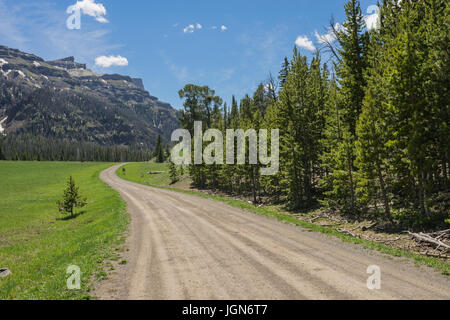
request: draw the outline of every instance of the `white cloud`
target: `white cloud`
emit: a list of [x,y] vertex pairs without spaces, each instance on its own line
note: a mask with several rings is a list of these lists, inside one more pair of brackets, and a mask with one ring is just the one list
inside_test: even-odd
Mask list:
[[372,5],[368,7],[367,12],[370,15],[365,16],[364,18],[366,25],[366,27],[370,30],[378,28],[379,18],[379,7],[375,5]]
[[330,43],[336,40],[336,38],[332,32],[329,32],[325,34],[320,34],[316,31],[315,30],[315,35],[317,42],[321,44]]
[[97,21],[101,23],[108,23],[109,22],[106,18],[102,17],[100,17],[96,18]]
[[192,24],[190,24],[190,25],[184,28],[183,31],[185,33],[193,33],[195,29],[195,26]]
[[3,118],[5,119],[0,120],[0,133],[4,135],[7,135],[3,133],[4,131],[4,129],[2,125],[8,118],[8,117]]
[[[323,44],[335,42],[336,38],[333,32],[330,27],[330,30],[325,34],[319,34],[316,30],[315,32],[315,36],[318,43]],[[341,31],[343,27],[338,23],[336,23],[334,27],[335,30],[340,31]]]
[[107,13],[106,9],[103,4],[99,3],[96,3],[95,0],[81,0],[83,1],[78,1],[71,7],[76,10],[80,10],[83,14],[91,16],[95,18],[98,22],[103,23],[108,23],[108,20],[104,17]]
[[274,90],[276,89],[274,85],[275,84],[270,83],[266,83],[265,85],[264,83],[264,89],[267,93],[269,90]]
[[310,51],[314,51],[316,49],[312,41],[306,36],[298,36],[295,42],[295,44],[299,47],[303,48]]
[[95,59],[95,64],[98,66],[107,68],[113,66],[127,66],[129,61],[125,58],[119,55],[118,56],[114,56],[110,55],[112,56],[100,56]]
[[191,24],[184,28],[183,31],[185,33],[192,33],[197,29],[199,30],[203,28],[203,26],[199,23],[194,24],[196,25],[192,24]]
[[366,25],[369,30],[376,29],[378,26],[378,14],[372,14],[374,15],[370,15],[366,17],[365,16]]
[[[194,33],[196,30],[200,30],[204,28],[204,26],[203,25],[199,23],[194,23],[196,24],[190,24],[183,29],[183,32],[186,33]],[[219,27],[216,25],[215,25],[211,27],[212,30],[216,30],[220,29],[223,32],[227,30],[228,28],[227,26],[223,25],[220,27]]]

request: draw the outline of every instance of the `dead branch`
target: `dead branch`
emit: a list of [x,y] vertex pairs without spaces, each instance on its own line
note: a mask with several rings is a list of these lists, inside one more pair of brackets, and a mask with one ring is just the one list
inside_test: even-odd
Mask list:
[[443,247],[447,249],[448,250],[450,250],[450,246],[446,244],[441,241],[434,238],[427,234],[421,233],[413,233],[408,231],[407,233],[417,240],[426,242],[434,244],[438,246],[439,247]]
[[353,237],[357,237],[357,236],[348,230],[344,229],[338,229],[338,231],[344,234],[345,234],[349,235]]

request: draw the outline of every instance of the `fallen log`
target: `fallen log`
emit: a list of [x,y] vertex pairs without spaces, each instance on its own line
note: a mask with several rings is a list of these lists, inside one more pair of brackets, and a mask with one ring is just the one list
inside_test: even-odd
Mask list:
[[422,241],[434,244],[440,247],[447,248],[445,249],[450,250],[450,246],[441,241],[434,238],[426,234],[422,233],[413,233],[408,231],[408,235],[409,234],[414,238],[420,241]]

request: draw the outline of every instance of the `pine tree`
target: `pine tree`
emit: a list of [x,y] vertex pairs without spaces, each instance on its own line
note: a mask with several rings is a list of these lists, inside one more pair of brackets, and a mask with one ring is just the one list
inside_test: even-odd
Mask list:
[[424,91],[427,101],[430,105],[429,133],[436,149],[433,153],[434,162],[429,177],[433,177],[431,183],[435,193],[437,188],[441,190],[450,190],[449,180],[450,144],[450,109],[449,105],[450,97],[448,87],[448,76],[450,73],[450,61],[447,54],[450,50],[450,41],[449,25],[450,5],[448,1],[442,0],[431,0],[423,4],[425,13],[422,22],[424,26],[423,35],[422,39],[425,43],[427,50],[427,54],[422,65],[423,74],[427,77],[424,82]]
[[[226,192],[231,194],[237,190],[236,186],[238,178],[237,177],[237,166],[224,163],[219,170],[220,170],[220,176],[222,177],[221,182],[222,189]],[[239,115],[239,108],[235,96],[232,96],[232,107],[229,113],[226,127],[223,127],[222,133],[225,138],[226,134],[226,129],[237,129],[240,127],[239,120],[240,116]],[[226,142],[224,139],[224,151],[226,147]]]
[[[281,173],[277,172],[276,174],[262,177],[261,182],[263,188],[265,193],[273,198],[274,202],[278,203],[282,194],[281,182]],[[268,130],[268,140],[272,140],[271,134],[271,130],[280,128],[279,124],[280,120],[278,116],[279,108],[279,103],[278,99],[273,101],[272,101],[267,110],[263,123],[263,127]],[[268,155],[272,152],[270,143],[268,143]]]
[[[389,129],[388,114],[382,103],[383,88],[379,87],[381,83],[379,73],[382,68],[377,62],[377,58],[375,55],[372,69],[373,74],[370,77],[362,112],[357,127],[358,138],[357,145],[357,165],[360,169],[359,186],[359,197],[363,203],[372,203],[376,208],[380,197],[384,207],[384,213],[386,217],[391,218],[390,198],[388,190],[389,176],[389,163],[387,160],[392,151],[388,143],[393,138]],[[376,55],[377,50],[372,51]]]
[[[252,195],[253,195],[253,203],[259,203],[261,198],[261,175],[260,171],[261,167],[258,161],[257,164],[251,164],[249,165]],[[254,118],[252,124],[252,128],[258,133],[261,128],[262,130],[263,118],[258,108],[255,113]]]
[[230,124],[231,128],[235,129],[238,128],[239,116],[239,109],[235,96],[232,96],[232,105],[230,117]]
[[287,57],[285,57],[284,60],[281,71],[280,71],[279,75],[280,87],[283,89],[285,87],[287,79],[287,77],[289,73],[289,69],[290,65],[289,61]]
[[367,67],[367,57],[368,34],[364,31],[365,27],[365,23],[359,1],[355,0],[349,0],[345,5],[346,20],[343,24],[343,30],[338,31],[339,34],[338,39],[340,47],[338,50],[340,57],[341,64],[338,65],[337,72],[341,86],[341,92],[345,109],[344,118],[349,126],[351,136],[356,136],[356,125],[362,108],[362,104],[364,97],[364,91],[366,84],[364,73]]
[[185,174],[183,165],[180,165],[179,176],[181,177],[185,176],[183,175]]
[[171,184],[173,184],[177,182],[178,180],[178,172],[176,166],[172,161],[170,158],[169,163],[169,176],[171,180]]
[[162,144],[162,139],[160,135],[158,135],[154,152],[153,151],[153,156],[155,159],[157,163],[163,163],[165,160],[164,148]]
[[70,218],[74,216],[74,208],[79,206],[79,208],[83,207],[87,204],[86,199],[81,197],[79,193],[79,187],[76,186],[75,182],[70,175],[65,191],[64,189],[63,200],[57,202],[60,213],[65,214],[70,214]]
[[[436,92],[444,94],[439,87],[443,85],[442,79],[438,80],[440,76],[434,77],[443,69],[433,67],[436,63],[436,55],[445,55],[447,43],[443,46],[434,42],[429,24],[440,30],[438,21],[445,20],[443,13],[439,18],[439,12],[436,7],[439,1],[428,1],[406,2],[399,6],[389,0],[384,11],[384,26],[390,26],[390,30],[382,30],[383,40],[388,68],[383,76],[383,82],[389,90],[389,96],[384,100],[389,112],[390,125],[396,137],[390,143],[394,151],[391,155],[392,160],[393,172],[396,176],[394,190],[397,195],[396,202],[406,207],[413,202],[413,210],[419,211],[422,216],[426,215],[430,216],[429,200],[435,185],[432,173],[439,164],[447,160],[442,161],[444,152],[437,151],[448,138],[449,133],[447,124],[442,126],[442,119],[449,119],[448,100],[444,101],[437,97]],[[395,25],[392,20],[395,15]],[[440,66],[445,69],[444,65]]]
[[344,212],[355,214],[359,211],[356,193],[358,173],[354,163],[356,156],[355,144],[357,139],[356,132],[356,127],[362,108],[366,83],[364,76],[367,65],[367,56],[368,34],[364,31],[365,25],[359,1],[355,0],[350,0],[345,5],[346,20],[343,24],[343,29],[337,31],[339,46],[338,52],[340,57],[339,62],[336,66],[340,86],[335,97],[335,107],[339,108],[337,112],[339,119],[335,119],[339,124],[339,133],[338,140],[334,140],[337,136],[328,130],[332,135],[332,140],[327,142],[329,155],[323,156],[328,159],[333,158],[332,166],[327,168],[331,171],[323,183],[329,187],[326,193],[329,203],[339,207]]
[[281,189],[286,193],[289,203],[295,208],[312,206],[315,189],[314,173],[319,164],[319,158],[324,127],[324,104],[327,94],[326,73],[321,67],[318,55],[309,65],[306,60],[295,47],[293,56],[284,86],[281,91],[277,109],[277,124],[280,129],[280,163],[281,177],[280,181]]
[[258,87],[253,96],[253,101],[257,110],[258,110],[261,116],[264,117],[268,106],[270,103],[270,99],[268,95],[264,84],[262,83],[258,85]]

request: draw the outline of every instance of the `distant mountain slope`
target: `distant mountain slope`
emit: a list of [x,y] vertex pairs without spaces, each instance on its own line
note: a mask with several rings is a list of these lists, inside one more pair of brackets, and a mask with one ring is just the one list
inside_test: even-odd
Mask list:
[[171,132],[179,127],[176,110],[169,105],[150,95],[144,88],[142,80],[116,74],[97,74],[86,68],[86,64],[76,63],[73,57],[52,61],[45,61],[39,57],[0,45],[0,119],[2,130],[1,134],[19,134],[28,133],[49,138],[96,142],[102,145],[124,145],[150,148],[154,146],[158,133],[167,142],[170,138]]

